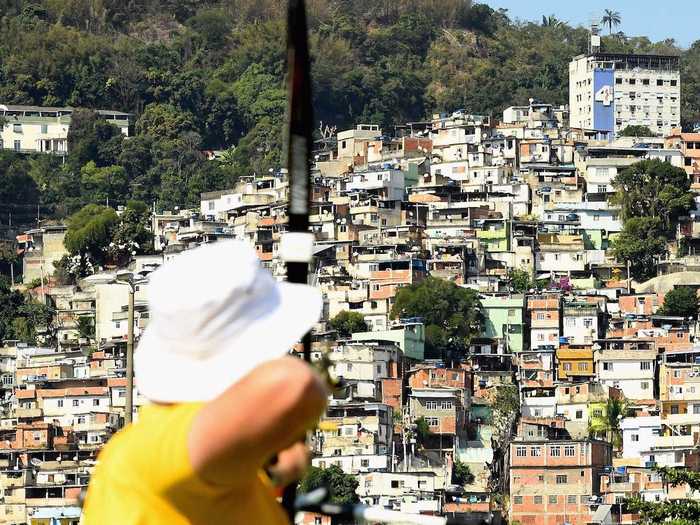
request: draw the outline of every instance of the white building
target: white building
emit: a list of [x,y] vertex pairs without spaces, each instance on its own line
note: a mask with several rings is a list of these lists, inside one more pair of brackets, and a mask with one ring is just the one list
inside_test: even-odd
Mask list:
[[646,126],[656,134],[665,136],[680,123],[680,81],[679,57],[674,56],[604,53],[594,49],[594,53],[575,57],[569,64],[569,90],[570,124],[572,128],[593,129],[618,134],[628,126],[636,125]]
[[594,346],[594,358],[598,380],[604,385],[621,389],[627,399],[654,399],[655,395],[654,389],[657,353],[652,341],[640,339],[631,340],[615,339],[607,339]]
[[640,416],[623,418],[619,425],[622,432],[623,444],[623,458],[640,458],[644,451],[649,451],[652,444],[661,433],[661,420],[659,416]]
[[[4,125],[0,130],[0,149],[8,149],[24,153],[50,153],[64,155],[68,152],[68,135],[72,114],[75,109],[68,107],[51,107],[8,105],[0,104],[0,120],[4,120]],[[123,135],[129,136],[129,128],[134,115],[117,111],[107,110],[96,110],[99,116],[119,128]]]
[[386,200],[395,201],[403,201],[406,184],[403,171],[396,169],[386,169],[378,171],[369,171],[352,174],[345,185],[345,190],[349,192],[356,191],[365,191],[374,193]]

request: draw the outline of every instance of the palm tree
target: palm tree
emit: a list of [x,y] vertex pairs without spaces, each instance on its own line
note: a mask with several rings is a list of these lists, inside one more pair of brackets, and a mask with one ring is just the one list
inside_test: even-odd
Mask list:
[[542,15],[542,26],[545,27],[554,27],[560,25],[561,23],[554,15],[546,16]]
[[610,34],[612,34],[612,26],[618,27],[621,23],[621,16],[619,12],[608,9],[606,9],[603,17],[602,18],[602,25],[608,25]]
[[614,450],[619,450],[622,445],[622,435],[620,427],[621,420],[626,417],[629,411],[629,407],[627,401],[623,398],[611,398],[607,400],[604,414],[600,417],[591,420],[589,424],[589,432],[592,437],[598,437],[603,436],[606,440],[612,444]]

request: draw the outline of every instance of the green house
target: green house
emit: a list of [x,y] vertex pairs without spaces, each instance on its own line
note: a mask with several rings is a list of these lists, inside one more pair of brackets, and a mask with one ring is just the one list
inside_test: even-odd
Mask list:
[[509,296],[488,296],[481,298],[482,309],[484,320],[481,337],[499,339],[502,343],[511,353],[522,352],[524,348],[525,318],[525,295],[511,295]]

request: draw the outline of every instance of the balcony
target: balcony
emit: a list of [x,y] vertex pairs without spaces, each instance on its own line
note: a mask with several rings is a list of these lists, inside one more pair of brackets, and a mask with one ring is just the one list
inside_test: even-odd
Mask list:
[[476,235],[477,239],[484,240],[501,240],[507,238],[507,234],[506,229],[500,229],[498,230],[477,230]]
[[608,484],[607,488],[607,492],[618,493],[635,493],[639,492],[640,487],[638,482],[626,481],[628,482],[613,482]]
[[43,410],[40,408],[17,408],[15,412],[15,416],[20,419],[27,418],[35,418],[43,416]]

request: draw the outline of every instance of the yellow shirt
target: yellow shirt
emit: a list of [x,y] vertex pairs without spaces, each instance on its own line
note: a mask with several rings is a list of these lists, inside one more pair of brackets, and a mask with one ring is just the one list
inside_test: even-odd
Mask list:
[[[202,404],[187,403],[167,406],[153,405],[141,408],[139,421],[116,434],[99,454],[98,464],[91,478],[85,502],[82,523],[86,525],[130,525],[239,524],[288,525],[286,515],[275,499],[269,482],[262,472],[241,489],[239,483],[235,490],[226,486],[226,479],[220,484],[212,485],[198,476],[192,468],[187,447],[187,440],[192,421]],[[232,480],[237,479],[235,468],[230,475]]]

